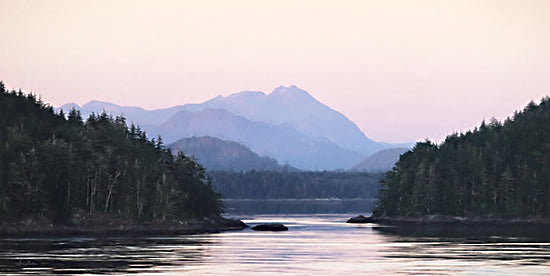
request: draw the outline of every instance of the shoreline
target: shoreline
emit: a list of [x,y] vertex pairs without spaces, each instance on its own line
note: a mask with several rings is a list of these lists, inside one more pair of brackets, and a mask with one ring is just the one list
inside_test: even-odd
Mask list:
[[124,221],[119,222],[107,221],[95,221],[92,223],[78,223],[54,224],[44,219],[34,220],[30,219],[13,222],[8,222],[0,223],[0,238],[15,238],[19,237],[30,238],[90,236],[97,237],[124,236],[141,236],[164,235],[188,235],[208,233],[218,233],[224,231],[241,230],[249,226],[240,220],[234,219],[230,219],[220,216],[216,217],[198,218],[167,221],[135,223]]
[[512,217],[508,218],[498,217],[466,217],[454,216],[432,215],[425,215],[427,216],[405,217],[372,217],[372,223],[395,225],[546,225],[550,226],[550,218],[534,217]]

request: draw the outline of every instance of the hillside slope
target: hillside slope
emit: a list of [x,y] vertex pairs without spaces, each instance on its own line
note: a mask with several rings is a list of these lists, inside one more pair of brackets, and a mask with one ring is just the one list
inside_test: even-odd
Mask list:
[[184,138],[169,145],[169,147],[175,155],[180,151],[189,156],[194,156],[206,169],[211,170],[236,171],[259,170],[270,170],[275,171],[284,169],[275,159],[260,156],[248,148],[238,143],[230,141],[226,141],[216,138],[208,136]]
[[386,175],[379,198],[378,206],[374,213],[378,216],[416,216],[434,214],[457,216],[550,216],[550,98],[546,97],[538,105],[532,102],[520,112],[516,112],[514,116],[501,123],[495,120],[491,121],[488,125],[483,122],[480,127],[462,134],[449,135],[440,146],[428,141],[416,144],[413,150],[402,155],[393,170]]
[[400,155],[408,151],[408,148],[392,148],[388,149],[384,149],[374,153],[363,160],[352,168],[353,171],[378,172],[383,172],[391,170],[392,168],[399,159]]
[[359,161],[361,157],[358,153],[343,149],[323,138],[313,138],[306,136],[287,125],[274,125],[258,122],[254,122],[223,109],[209,109],[194,112],[188,111],[180,111],[155,131],[169,142],[181,138],[187,138],[195,136],[210,136],[229,141],[234,141],[249,147],[258,154],[275,158],[279,163],[288,164],[302,170],[315,170],[348,168]]

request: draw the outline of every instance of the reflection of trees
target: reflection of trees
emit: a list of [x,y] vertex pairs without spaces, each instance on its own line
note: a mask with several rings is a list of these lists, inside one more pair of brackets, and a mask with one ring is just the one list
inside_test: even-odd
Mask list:
[[545,226],[531,226],[509,225],[499,226],[473,225],[406,225],[402,226],[374,227],[374,231],[384,237],[391,246],[380,247],[378,251],[386,258],[398,258],[423,261],[467,260],[478,262],[490,260],[495,261],[523,260],[528,259],[532,262],[546,261],[550,250],[547,245],[550,241],[550,235]]
[[375,202],[375,198],[365,199],[324,199],[320,200],[312,199],[273,199],[269,200],[263,199],[234,199],[224,200],[224,204],[226,212],[240,214],[287,214],[308,214],[331,213],[367,212],[369,212],[374,208]]
[[187,236],[185,237],[146,238],[120,238],[58,240],[53,239],[35,240],[8,240],[0,243],[0,269],[1,273],[22,273],[29,268],[40,269],[32,272],[41,273],[52,273],[75,274],[87,273],[98,274],[130,273],[139,272],[145,270],[151,273],[168,271],[178,267],[201,263],[207,255],[205,249],[216,241],[202,239],[198,236]]
[[434,238],[447,239],[459,239],[475,241],[476,240],[484,241],[493,237],[512,238],[510,237],[519,238],[541,240],[550,241],[550,234],[546,225],[493,225],[481,224],[467,225],[445,224],[405,224],[395,226],[385,226],[373,227],[374,230],[382,235],[400,238],[413,238],[417,240],[430,240]]

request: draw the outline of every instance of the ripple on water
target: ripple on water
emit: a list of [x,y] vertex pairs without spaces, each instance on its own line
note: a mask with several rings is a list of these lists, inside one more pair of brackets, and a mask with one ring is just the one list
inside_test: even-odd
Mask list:
[[316,274],[339,275],[345,274],[356,275],[372,274],[437,275],[446,274],[547,275],[550,270],[550,238],[546,229],[518,227],[481,228],[477,227],[381,227],[375,224],[355,225],[345,223],[350,214],[332,215],[281,215],[255,216],[244,221],[250,225],[272,222],[282,223],[290,227],[288,232],[257,232],[249,229],[212,234],[158,237],[67,238],[45,239],[0,239],[0,273],[17,275],[40,274],[142,274],[170,275],[185,273],[212,275],[258,274],[263,275],[307,275]]

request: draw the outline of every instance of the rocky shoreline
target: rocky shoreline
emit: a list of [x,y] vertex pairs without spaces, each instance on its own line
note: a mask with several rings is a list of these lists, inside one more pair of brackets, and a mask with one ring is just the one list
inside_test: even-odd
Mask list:
[[122,220],[118,220],[112,217],[107,219],[96,217],[81,221],[72,221],[67,223],[56,224],[44,218],[29,218],[14,222],[4,222],[0,223],[0,238],[13,237],[40,237],[71,236],[124,236],[128,235],[135,236],[166,235],[182,235],[208,233],[215,233],[223,231],[240,230],[249,227],[240,220],[228,219],[221,216],[215,217],[197,218],[167,221],[135,222]]
[[500,217],[462,217],[456,216],[434,215],[407,217],[365,217],[361,216],[350,218],[349,223],[371,223],[395,225],[418,224],[445,224],[450,225],[454,224],[461,225],[550,225],[550,218],[534,217],[514,217],[510,218]]

